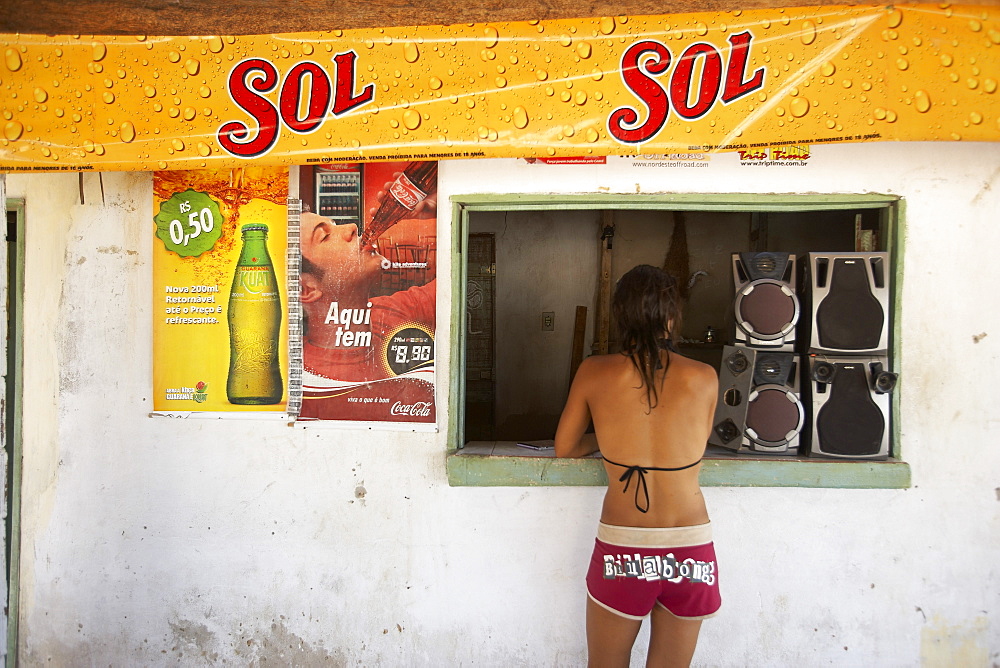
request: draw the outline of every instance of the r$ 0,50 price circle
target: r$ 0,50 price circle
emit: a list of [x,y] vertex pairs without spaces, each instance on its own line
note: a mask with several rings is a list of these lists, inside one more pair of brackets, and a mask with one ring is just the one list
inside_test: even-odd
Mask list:
[[194,257],[212,249],[221,236],[224,219],[218,203],[206,193],[189,189],[183,192],[175,194],[161,204],[160,212],[154,217],[157,227],[156,236],[163,242],[166,249],[184,257]]

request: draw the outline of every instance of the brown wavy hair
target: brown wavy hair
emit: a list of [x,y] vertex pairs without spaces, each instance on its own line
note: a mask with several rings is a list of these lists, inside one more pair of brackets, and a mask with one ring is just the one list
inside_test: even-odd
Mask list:
[[665,365],[660,362],[660,352],[665,349],[675,351],[673,340],[675,331],[679,326],[681,311],[681,303],[678,284],[675,278],[662,269],[649,265],[638,265],[619,278],[613,297],[612,311],[621,344],[621,353],[629,357],[642,378],[642,385],[646,390],[647,403],[650,409],[657,405],[659,397],[658,386],[662,387],[669,362],[669,354]]

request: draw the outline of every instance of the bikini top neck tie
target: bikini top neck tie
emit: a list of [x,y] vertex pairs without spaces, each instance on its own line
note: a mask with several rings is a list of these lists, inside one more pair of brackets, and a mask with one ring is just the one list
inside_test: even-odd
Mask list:
[[[636,507],[640,512],[645,513],[648,511],[650,502],[646,478],[647,468],[639,466],[629,466],[618,480],[625,483],[623,493],[627,492],[633,475],[638,473],[638,481],[635,490],[635,503]],[[645,499],[645,507],[639,504],[640,489]]]

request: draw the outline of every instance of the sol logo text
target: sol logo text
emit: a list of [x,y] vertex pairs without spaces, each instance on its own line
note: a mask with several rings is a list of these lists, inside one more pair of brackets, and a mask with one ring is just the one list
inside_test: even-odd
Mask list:
[[334,56],[335,73],[332,79],[323,66],[311,61],[298,62],[287,73],[281,83],[277,106],[263,95],[277,89],[279,81],[278,69],[270,61],[260,58],[249,58],[238,63],[228,76],[227,87],[232,100],[254,119],[257,131],[255,137],[249,124],[242,121],[228,121],[219,128],[217,135],[220,145],[232,155],[245,158],[258,157],[268,152],[276,142],[283,126],[298,134],[308,134],[320,127],[328,113],[336,117],[374,100],[374,84],[368,84],[355,96],[355,62],[358,56],[353,50]]
[[[725,105],[764,86],[765,68],[758,68],[749,78],[744,78],[752,37],[749,31],[729,36],[729,59],[724,68],[722,55],[714,45],[703,42],[692,44],[683,51],[674,66],[666,89],[657,78],[669,70],[673,60],[671,52],[663,43],[653,40],[644,40],[631,45],[622,56],[620,72],[624,83],[646,108],[648,113],[644,121],[639,122],[640,112],[631,106],[618,107],[608,118],[609,133],[623,144],[639,144],[652,138],[665,126],[671,106],[681,119],[691,121],[703,117],[720,101]],[[696,64],[701,61],[700,76],[695,80]]]

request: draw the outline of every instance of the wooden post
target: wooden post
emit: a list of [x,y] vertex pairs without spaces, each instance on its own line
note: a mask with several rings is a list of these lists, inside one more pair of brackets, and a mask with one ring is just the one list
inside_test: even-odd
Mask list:
[[574,328],[570,375],[570,384],[582,362],[586,327],[587,306],[576,306],[576,312]]
[[603,211],[599,225],[601,234],[601,261],[595,318],[595,339],[592,347],[595,354],[607,354],[609,347],[611,286],[611,250],[615,227],[613,211]]

